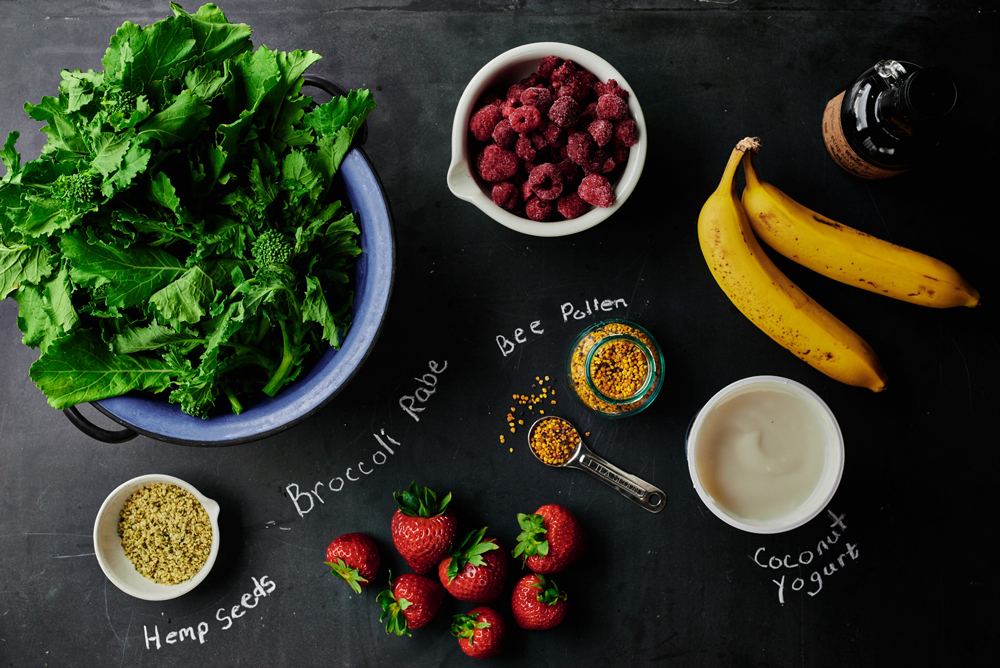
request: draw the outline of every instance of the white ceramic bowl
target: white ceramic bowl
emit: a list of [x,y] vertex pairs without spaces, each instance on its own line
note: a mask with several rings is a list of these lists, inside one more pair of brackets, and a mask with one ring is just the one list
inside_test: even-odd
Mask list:
[[[728,524],[745,531],[761,534],[772,534],[787,531],[801,526],[816,516],[827,506],[839,486],[844,466],[844,441],[838,422],[825,402],[809,388],[790,379],[774,376],[756,376],[734,382],[716,393],[696,415],[688,432],[686,443],[689,472],[698,495],[711,512]],[[763,388],[784,390],[800,398],[813,408],[823,427],[826,435],[824,467],[815,490],[799,507],[784,517],[758,521],[734,516],[716,502],[706,490],[699,478],[696,466],[695,449],[698,445],[698,437],[707,421],[711,420],[713,411],[720,404],[738,394]]]
[[[102,505],[96,519],[93,534],[96,557],[102,569],[111,582],[125,593],[141,599],[158,601],[176,598],[190,591],[203,581],[210,571],[217,557],[220,541],[218,519],[220,509],[218,503],[204,496],[189,483],[169,475],[152,474],[137,477],[122,484],[109,495]],[[210,554],[200,571],[191,579],[176,585],[163,585],[147,579],[138,572],[125,554],[117,532],[119,516],[127,498],[139,488],[154,483],[166,483],[175,485],[188,491],[203,505],[210,519],[213,533]]]
[[[644,117],[634,91],[620,73],[605,60],[591,52],[576,46],[553,42],[542,42],[520,46],[498,56],[485,65],[471,80],[460,99],[455,115],[452,132],[452,158],[447,177],[449,188],[459,198],[474,204],[493,219],[510,229],[533,236],[552,237],[572,234],[591,228],[611,216],[626,200],[635,188],[644,165],[648,142]],[[629,91],[628,110],[638,127],[638,142],[630,148],[628,160],[622,174],[614,185],[615,203],[609,208],[593,208],[578,218],[553,222],[538,222],[515,215],[494,204],[491,197],[492,185],[484,183],[475,175],[469,150],[470,138],[469,123],[476,103],[486,91],[494,87],[505,88],[516,83],[536,70],[540,60],[550,55],[570,60],[596,75],[603,83],[612,78],[623,88]]]

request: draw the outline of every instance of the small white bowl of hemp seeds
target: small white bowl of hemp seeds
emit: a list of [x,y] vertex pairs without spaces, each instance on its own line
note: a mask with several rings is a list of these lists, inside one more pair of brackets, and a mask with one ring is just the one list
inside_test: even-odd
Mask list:
[[194,589],[209,573],[216,559],[219,547],[218,503],[204,496],[189,483],[169,475],[151,474],[134,478],[120,485],[105,500],[96,518],[93,535],[96,557],[104,573],[114,585],[129,595],[146,600],[166,600],[178,597]]

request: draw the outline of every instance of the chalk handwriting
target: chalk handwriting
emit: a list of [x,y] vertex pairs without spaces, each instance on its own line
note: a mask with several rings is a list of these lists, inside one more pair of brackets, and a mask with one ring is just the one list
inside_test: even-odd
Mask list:
[[403,395],[399,400],[399,404],[403,411],[419,423],[420,417],[416,414],[424,411],[425,407],[416,404],[425,404],[436,391],[438,377],[447,367],[447,360],[441,367],[433,360],[428,363],[429,372],[418,378],[413,379],[422,384],[412,395]]
[[[806,580],[800,575],[793,578],[787,586],[794,592],[805,590],[806,595],[813,597],[820,593],[824,585],[823,576],[829,577],[859,558],[858,546],[845,539],[843,546],[836,546],[847,530],[844,520],[846,515],[837,515],[828,509],[827,513],[832,521],[830,534],[816,543],[815,550],[807,549],[796,555],[767,555],[765,547],[759,547],[751,558],[758,567],[770,570],[796,569],[801,575],[802,567],[810,567],[816,559],[816,563],[808,577],[810,584],[808,590]],[[781,574],[780,580],[771,580],[777,587],[778,602],[783,606],[785,602],[786,581],[788,574]]]
[[[233,625],[233,620],[241,617],[246,614],[246,610],[256,608],[261,598],[265,598],[276,590],[276,583],[272,581],[265,574],[259,581],[253,577],[254,586],[252,592],[242,594],[239,604],[232,606],[228,613],[225,607],[217,609],[216,619],[224,624],[220,630],[229,630]],[[251,597],[254,601],[250,603]]]
[[[296,483],[292,483],[286,486],[285,490],[294,505],[299,516],[303,517],[316,507],[317,500],[321,505],[326,503],[324,495],[329,499],[329,492],[338,493],[344,490],[347,484],[359,481],[365,476],[372,474],[376,469],[363,460],[354,465],[350,466],[345,469],[342,475],[335,476],[326,481],[317,481],[311,488],[303,489]],[[400,443],[387,435],[385,429],[381,429],[381,434],[372,434],[381,449],[376,448],[371,457],[371,462],[376,466],[382,466],[388,461],[388,457],[397,454],[393,446],[400,447]]]
[[522,328],[515,328],[513,335],[513,340],[508,339],[502,335],[496,335],[496,341],[504,358],[514,351],[518,344],[522,344],[527,342],[529,333],[540,335],[544,334],[544,330],[541,326],[541,320],[535,320],[530,323],[527,332]]
[[[169,645],[197,640],[199,644],[205,644],[210,628],[206,621],[201,621],[195,626],[188,626],[175,631],[167,632],[162,639],[157,625],[152,626],[154,631],[150,633],[147,626],[143,624],[143,631],[146,649],[160,650],[164,645]],[[252,592],[243,594],[238,605],[233,606],[227,615],[226,608],[220,608],[216,614],[216,619],[225,624],[221,629],[226,630],[232,627],[234,618],[242,617],[246,612],[240,608],[251,609],[256,607],[260,599],[266,597],[274,592],[277,584],[266,575],[259,578],[250,577],[254,584]]]
[[[596,299],[587,300],[583,308],[576,308],[572,302],[567,302],[561,305],[560,310],[564,324],[571,318],[575,320],[582,320],[589,316],[602,312],[609,312],[621,308],[627,308],[628,306],[625,299],[619,298],[614,300],[608,299],[600,300]],[[590,308],[593,303],[593,310]]]

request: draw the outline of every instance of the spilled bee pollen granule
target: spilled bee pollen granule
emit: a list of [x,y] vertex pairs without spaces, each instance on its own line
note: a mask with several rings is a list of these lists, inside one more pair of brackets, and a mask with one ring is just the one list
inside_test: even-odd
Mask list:
[[193,578],[206,563],[212,544],[213,532],[209,516],[200,502],[189,492],[175,485],[166,483],[153,483],[136,490],[126,501],[119,517],[118,532],[126,555],[139,573],[151,581],[167,585],[179,584]]

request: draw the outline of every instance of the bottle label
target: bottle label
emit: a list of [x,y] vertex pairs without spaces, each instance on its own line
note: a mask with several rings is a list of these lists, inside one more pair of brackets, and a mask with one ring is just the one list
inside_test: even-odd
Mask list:
[[858,177],[869,179],[881,179],[893,176],[901,173],[906,170],[889,170],[872,165],[854,151],[848,143],[843,130],[841,119],[841,110],[845,93],[842,92],[828,102],[823,116],[822,129],[825,145],[832,158],[841,168]]

